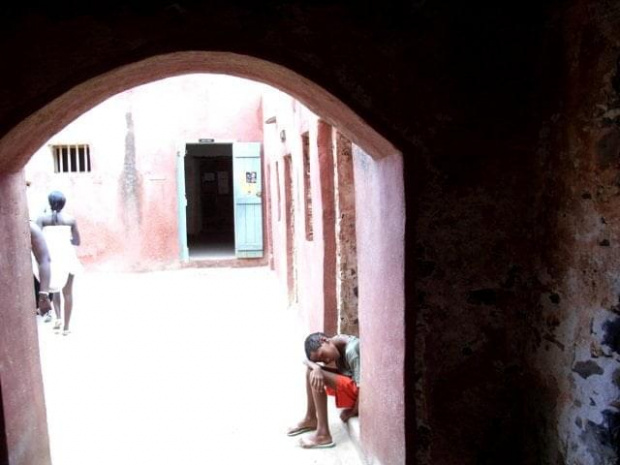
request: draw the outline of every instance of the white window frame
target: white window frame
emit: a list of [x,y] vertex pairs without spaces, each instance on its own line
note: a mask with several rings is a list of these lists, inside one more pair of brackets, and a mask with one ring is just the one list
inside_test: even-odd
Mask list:
[[87,173],[92,171],[90,151],[90,145],[85,143],[75,144],[50,144],[50,148],[52,153],[54,168],[54,172],[58,174],[69,173],[67,174],[80,173]]

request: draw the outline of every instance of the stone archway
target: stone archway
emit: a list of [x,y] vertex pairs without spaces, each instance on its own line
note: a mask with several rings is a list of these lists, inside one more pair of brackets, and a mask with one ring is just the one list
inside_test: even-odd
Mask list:
[[0,140],[0,172],[13,172],[22,167],[32,153],[46,141],[49,135],[57,132],[78,116],[111,96],[133,87],[162,78],[189,73],[203,73],[226,74],[262,82],[278,88],[294,97],[314,112],[320,115],[329,123],[340,128],[344,135],[376,159],[398,154],[398,150],[345,105],[324,89],[287,68],[257,58],[226,52],[179,52],[154,57],[112,70],[76,86],[21,122]]
[[[336,127],[368,156],[362,157],[356,168],[363,174],[360,183],[367,187],[356,199],[365,205],[365,211],[359,215],[360,226],[358,235],[360,294],[359,298],[360,333],[366,342],[366,348],[363,352],[363,363],[371,368],[364,376],[366,395],[362,408],[368,418],[362,431],[362,440],[367,453],[383,463],[403,463],[405,456],[404,360],[405,352],[404,319],[404,193],[401,156],[397,149],[339,100],[319,86],[284,67],[252,57],[222,52],[179,52],[150,58],[111,71],[79,84],[18,124],[0,140],[0,189],[10,201],[0,213],[10,219],[0,229],[0,252],[9,258],[1,276],[0,283],[6,287],[11,284],[14,268],[20,275],[28,275],[27,244],[27,231],[25,223],[25,189],[20,171],[32,153],[52,135],[81,114],[107,98],[132,87],[165,77],[198,72],[226,74],[262,82],[278,88],[293,96],[326,121]],[[29,335],[23,340],[15,341],[13,347],[7,347],[9,339],[3,338],[0,344],[18,360],[27,358],[28,374],[22,369],[9,372],[9,382],[3,385],[7,438],[10,463],[48,463],[46,456],[47,436],[43,434],[29,436],[22,433],[34,427],[22,421],[27,415],[39,431],[44,430],[45,416],[42,398],[38,356],[32,351],[36,333],[30,320],[25,318],[29,289],[25,286],[11,296],[5,312],[23,315],[16,325]],[[36,402],[23,409],[23,399],[17,399],[13,394],[26,377]]]

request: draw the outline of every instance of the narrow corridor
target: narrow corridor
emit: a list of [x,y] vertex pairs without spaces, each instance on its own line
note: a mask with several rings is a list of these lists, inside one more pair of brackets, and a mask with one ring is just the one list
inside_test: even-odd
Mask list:
[[87,273],[76,278],[74,315],[71,334],[65,337],[53,333],[51,323],[38,322],[52,456],[54,465],[104,465],[293,464],[360,464],[360,458],[330,400],[330,423],[337,446],[329,450],[303,450],[297,446],[298,439],[285,436],[286,427],[300,418],[304,411],[303,356],[303,334],[295,311],[286,308],[286,299],[277,288],[275,276],[265,268],[245,269],[189,269],[136,274]]

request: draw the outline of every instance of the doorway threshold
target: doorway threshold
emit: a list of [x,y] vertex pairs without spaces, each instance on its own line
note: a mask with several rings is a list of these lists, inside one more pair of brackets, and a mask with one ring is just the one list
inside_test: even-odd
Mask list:
[[233,255],[231,256],[203,256],[192,258],[183,264],[183,268],[192,268],[227,267],[234,268],[267,266],[268,262],[265,257],[257,258],[238,258]]

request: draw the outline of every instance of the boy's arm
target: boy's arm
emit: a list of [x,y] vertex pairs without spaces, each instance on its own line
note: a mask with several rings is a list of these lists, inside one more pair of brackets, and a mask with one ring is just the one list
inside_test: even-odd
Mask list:
[[340,417],[342,421],[347,422],[351,417],[358,416],[358,410],[360,394],[361,390],[359,386],[360,380],[360,365],[359,342],[355,347],[357,350],[353,353],[346,352],[348,356],[347,360],[353,374],[353,379],[358,388],[356,400],[354,405],[352,408],[343,410],[341,413]]
[[311,361],[307,359],[305,359],[303,363],[311,369],[321,369],[322,367],[316,363]]
[[49,288],[51,268],[50,267],[50,255],[42,231],[34,224],[30,222],[31,242],[31,248],[37,262],[39,271],[40,291],[37,297],[38,301],[38,306],[41,311],[45,312],[51,309],[51,303],[49,297]]
[[71,241],[73,245],[78,246],[80,245],[81,241],[81,240],[76,220],[74,219],[71,225],[71,230],[72,236]]
[[323,371],[322,366],[316,363],[306,359],[304,362],[311,370],[309,377],[311,387],[316,391],[320,391],[324,389],[325,384]]

